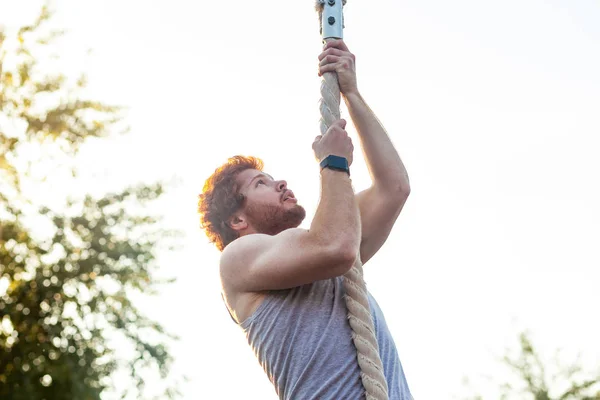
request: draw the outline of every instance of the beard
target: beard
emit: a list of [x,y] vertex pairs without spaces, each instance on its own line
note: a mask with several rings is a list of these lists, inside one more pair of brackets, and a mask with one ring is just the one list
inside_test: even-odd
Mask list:
[[245,211],[249,223],[257,232],[270,235],[276,235],[287,229],[298,227],[304,219],[306,215],[305,209],[301,206],[296,204],[291,208],[285,208],[281,206],[262,204],[257,204],[253,205],[248,205]]

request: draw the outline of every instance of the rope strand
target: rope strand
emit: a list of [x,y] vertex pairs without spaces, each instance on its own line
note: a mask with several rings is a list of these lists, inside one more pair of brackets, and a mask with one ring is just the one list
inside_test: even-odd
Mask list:
[[[370,311],[366,286],[362,275],[362,266],[356,264],[343,278],[346,305],[348,310],[348,319],[352,332],[352,338],[357,351],[357,359],[361,372],[361,378],[367,400],[388,400],[388,387],[378,349],[378,345],[373,321]],[[340,119],[340,89],[336,73],[328,72],[323,75],[320,91],[321,97],[319,106],[321,115],[320,124],[320,131],[323,136],[333,122]],[[324,5],[318,0],[316,5],[320,21]],[[343,0],[343,5],[347,2]]]

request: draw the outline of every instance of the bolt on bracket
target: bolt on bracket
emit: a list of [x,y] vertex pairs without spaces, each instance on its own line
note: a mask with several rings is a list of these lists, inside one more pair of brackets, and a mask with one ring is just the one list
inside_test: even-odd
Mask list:
[[319,3],[323,5],[323,8],[321,22],[321,31],[323,40],[331,38],[334,39],[343,39],[343,0],[319,0]]

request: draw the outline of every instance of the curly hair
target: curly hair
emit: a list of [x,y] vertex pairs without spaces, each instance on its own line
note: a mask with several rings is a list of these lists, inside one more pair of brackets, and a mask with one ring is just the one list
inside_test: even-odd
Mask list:
[[238,192],[239,188],[236,182],[237,175],[243,171],[249,169],[263,170],[264,163],[261,159],[254,157],[247,157],[238,155],[230,158],[211,175],[205,182],[202,192],[199,196],[198,209],[200,216],[200,225],[212,243],[222,252],[227,245],[239,237],[238,233],[229,226],[228,219],[245,204],[245,196]]

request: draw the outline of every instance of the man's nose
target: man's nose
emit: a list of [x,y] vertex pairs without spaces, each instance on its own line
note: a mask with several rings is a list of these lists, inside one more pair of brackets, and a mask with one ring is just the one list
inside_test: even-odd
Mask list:
[[287,187],[287,182],[284,180],[280,180],[279,182],[278,180],[277,187],[279,191],[281,191],[285,190]]

